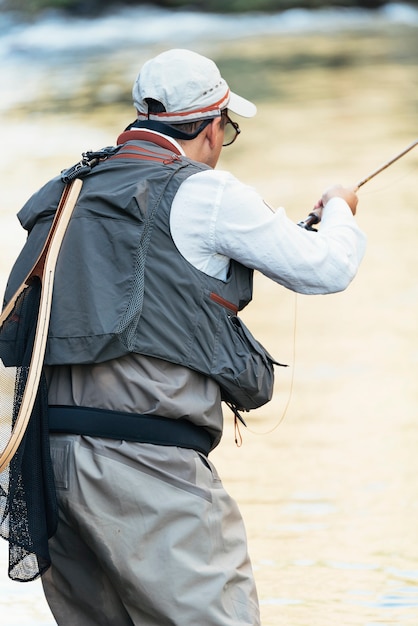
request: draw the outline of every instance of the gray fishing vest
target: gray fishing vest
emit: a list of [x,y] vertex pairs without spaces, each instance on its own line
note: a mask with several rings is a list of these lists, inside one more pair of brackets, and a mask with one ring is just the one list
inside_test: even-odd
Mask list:
[[[178,252],[170,233],[170,214],[172,202],[181,183],[189,176],[208,167],[175,154],[170,150],[147,142],[129,141],[116,154],[97,166],[85,179],[80,197],[62,246],[56,269],[51,316],[45,360],[48,365],[98,363],[132,352],[159,358],[190,368],[215,379],[223,389],[223,397],[237,408],[249,410],[267,402],[272,394],[274,361],[243,325],[236,313],[251,301],[253,271],[232,260],[226,281],[211,277],[194,267]],[[18,216],[29,231],[29,238],[12,271],[6,292],[6,300],[12,295],[36,259],[48,231],[64,184],[57,177],[32,197]]]

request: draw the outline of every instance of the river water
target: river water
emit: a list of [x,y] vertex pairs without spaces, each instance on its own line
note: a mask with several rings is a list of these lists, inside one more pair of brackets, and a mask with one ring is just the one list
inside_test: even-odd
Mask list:
[[[418,218],[416,187],[418,156],[412,152],[361,191],[358,219],[368,236],[368,253],[357,278],[345,293],[324,297],[298,297],[256,276],[254,302],[244,316],[255,333],[277,358],[292,366],[279,374],[273,402],[249,417],[241,448],[235,447],[231,416],[226,413],[225,437],[212,457],[229,491],[239,502],[246,524],[265,626],[418,626],[418,460],[417,387],[418,343],[417,314]],[[141,9],[120,11],[94,20],[64,19],[57,13],[27,24],[0,13],[0,124],[3,148],[0,154],[0,291],[4,287],[10,267],[25,238],[14,216],[27,197],[52,175],[78,160],[81,150],[109,145],[133,114],[128,91],[140,64],[151,54],[170,46],[185,46],[217,58],[233,88],[256,100],[260,110],[255,122],[245,122],[238,143],[222,155],[221,165],[259,188],[272,205],[284,204],[294,220],[302,219],[325,185],[335,181],[349,183],[358,180],[417,137],[418,89],[418,12],[402,4],[390,4],[377,14],[366,11],[293,11],[278,15],[223,16]],[[7,544],[0,541],[0,609],[2,626],[50,626],[55,623],[43,598],[40,582],[20,584],[7,579]]]

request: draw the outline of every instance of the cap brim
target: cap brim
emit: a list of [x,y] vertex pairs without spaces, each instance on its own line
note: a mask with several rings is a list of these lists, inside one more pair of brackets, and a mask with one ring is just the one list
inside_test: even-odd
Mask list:
[[228,110],[238,115],[243,117],[250,118],[256,115],[257,109],[256,105],[244,98],[230,91],[230,98],[227,106]]

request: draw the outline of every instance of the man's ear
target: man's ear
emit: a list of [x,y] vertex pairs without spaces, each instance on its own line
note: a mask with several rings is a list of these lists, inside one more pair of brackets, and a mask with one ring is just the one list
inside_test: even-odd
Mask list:
[[211,123],[207,126],[205,130],[207,131],[206,135],[208,139],[211,148],[215,147],[218,135],[220,131],[220,130],[219,126],[221,122],[221,119],[222,118],[218,117],[213,119]]

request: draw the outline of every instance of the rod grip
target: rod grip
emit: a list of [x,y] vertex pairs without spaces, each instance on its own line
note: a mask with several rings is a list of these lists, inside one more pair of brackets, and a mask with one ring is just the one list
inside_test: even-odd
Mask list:
[[319,216],[313,211],[312,211],[305,220],[303,220],[297,223],[298,226],[305,229],[306,230],[313,231],[317,231],[317,229],[313,228],[314,225],[319,223],[321,221]]

